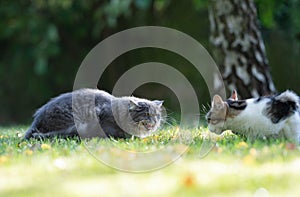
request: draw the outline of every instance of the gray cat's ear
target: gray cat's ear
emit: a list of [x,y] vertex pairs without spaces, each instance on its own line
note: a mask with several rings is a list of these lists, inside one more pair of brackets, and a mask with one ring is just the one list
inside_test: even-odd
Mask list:
[[231,97],[228,99],[235,101],[239,100],[238,99],[238,95],[236,90],[233,90]]
[[164,102],[165,101],[157,100],[152,101],[159,107],[163,107],[162,106]]
[[129,102],[129,110],[132,111],[133,111],[139,108],[139,106],[138,102],[131,100]]
[[222,99],[219,95],[216,95],[213,97],[212,106],[214,108],[220,109],[223,108],[225,104],[224,103]]

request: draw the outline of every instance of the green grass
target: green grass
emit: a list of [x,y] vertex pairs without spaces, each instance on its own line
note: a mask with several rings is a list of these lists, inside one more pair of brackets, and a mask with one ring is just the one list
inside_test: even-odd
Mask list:
[[[181,139],[177,129],[166,129],[152,136],[142,139],[137,138],[125,140],[87,140],[79,142],[75,140],[54,140],[39,141],[35,140],[21,141],[21,138],[27,127],[26,126],[0,128],[0,196],[133,196],[253,196],[258,189],[264,188],[258,196],[265,196],[263,190],[271,196],[296,196],[300,191],[298,184],[300,173],[300,151],[299,146],[283,140],[264,140],[248,141],[228,132],[224,135],[220,136],[211,135],[205,128],[183,132],[191,134],[187,141]],[[206,140],[208,135],[216,141],[216,145],[211,149],[207,147],[203,148],[203,142],[210,144],[210,141]],[[209,150],[208,154],[204,157],[204,153]],[[133,173],[123,171],[138,171]],[[184,153],[179,159],[177,156]]]

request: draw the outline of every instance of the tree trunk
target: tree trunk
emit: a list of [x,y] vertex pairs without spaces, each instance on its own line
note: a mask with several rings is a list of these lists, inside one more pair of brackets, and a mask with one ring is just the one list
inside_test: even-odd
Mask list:
[[229,90],[237,89],[240,96],[244,98],[255,97],[263,95],[268,95],[275,92],[276,90],[270,74],[269,67],[264,44],[262,38],[259,28],[256,8],[253,0],[212,0],[209,12],[211,31],[210,41],[214,47],[213,54],[222,74],[225,83]]

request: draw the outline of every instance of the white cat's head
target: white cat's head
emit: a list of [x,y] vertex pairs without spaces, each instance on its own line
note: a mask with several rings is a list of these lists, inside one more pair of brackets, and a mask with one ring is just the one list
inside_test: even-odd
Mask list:
[[224,129],[226,129],[226,123],[228,119],[231,119],[235,117],[240,113],[241,109],[243,109],[247,106],[245,101],[239,101],[238,99],[237,92],[234,90],[230,98],[224,101],[222,99],[219,95],[215,95],[213,98],[210,111],[207,113],[206,118],[208,125],[209,130],[217,134],[221,134]]

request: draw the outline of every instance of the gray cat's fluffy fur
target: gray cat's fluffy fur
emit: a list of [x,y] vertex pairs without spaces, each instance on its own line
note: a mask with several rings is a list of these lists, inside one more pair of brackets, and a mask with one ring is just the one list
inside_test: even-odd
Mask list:
[[64,138],[78,136],[86,138],[95,137],[102,137],[127,138],[131,136],[145,137],[157,130],[160,126],[162,119],[162,105],[163,101],[151,101],[134,97],[115,97],[104,91],[93,89],[82,89],[72,92],[63,94],[51,100],[36,111],[32,125],[26,133],[23,139],[36,138],[42,138],[60,137]]

